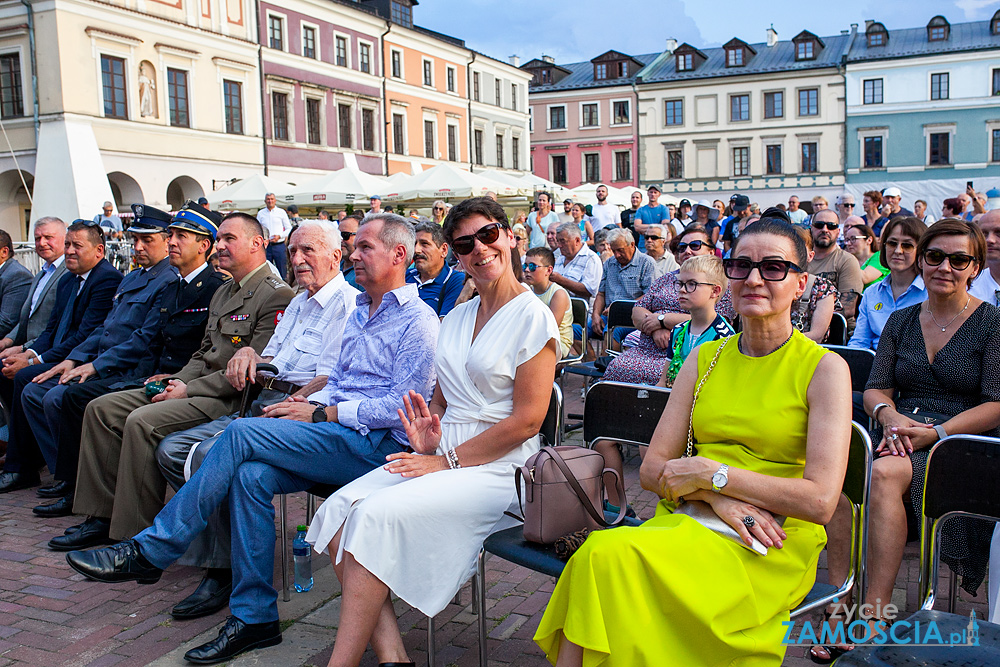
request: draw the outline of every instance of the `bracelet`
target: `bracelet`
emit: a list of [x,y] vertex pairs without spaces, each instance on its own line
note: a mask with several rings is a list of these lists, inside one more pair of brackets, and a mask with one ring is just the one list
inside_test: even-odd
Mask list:
[[878,413],[884,408],[890,407],[888,403],[883,402],[876,405],[873,410],[872,415],[872,420],[877,422]]
[[458,469],[462,467],[459,462],[457,454],[453,448],[446,450],[446,458],[450,469]]

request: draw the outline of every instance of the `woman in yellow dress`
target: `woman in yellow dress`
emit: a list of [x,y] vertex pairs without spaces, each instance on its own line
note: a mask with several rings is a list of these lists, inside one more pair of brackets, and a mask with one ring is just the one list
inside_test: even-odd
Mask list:
[[[642,486],[662,497],[654,517],[640,527],[594,532],[570,560],[555,589],[534,639],[555,665],[675,665],[778,666],[785,654],[783,621],[813,586],[818,557],[825,544],[824,525],[834,513],[845,475],[850,437],[851,399],[849,370],[845,363],[792,328],[789,310],[806,286],[806,248],[783,212],[773,210],[744,230],[725,265],[735,307],[743,319],[743,334],[696,347],[681,369],[640,472]],[[765,557],[705,527],[690,517],[673,511],[679,498],[704,501],[749,544],[752,535],[769,549]],[[694,456],[685,457],[689,420],[693,422]],[[783,527],[774,517],[786,516]]]

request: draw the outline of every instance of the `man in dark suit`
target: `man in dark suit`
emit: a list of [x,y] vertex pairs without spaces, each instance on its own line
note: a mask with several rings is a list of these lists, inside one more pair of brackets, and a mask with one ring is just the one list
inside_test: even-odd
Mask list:
[[[88,338],[104,321],[112,306],[112,300],[123,277],[104,257],[105,249],[103,235],[95,222],[76,221],[67,229],[64,256],[68,273],[58,282],[56,302],[45,331],[21,352],[4,359],[3,374],[10,379],[13,375],[14,388],[11,406],[11,431],[16,433],[24,416],[21,406],[21,394],[28,383],[66,358],[74,348]],[[40,462],[19,460],[13,447],[9,451],[0,480],[0,493],[37,485]]]
[[32,281],[32,274],[14,258],[14,249],[12,239],[6,231],[0,230],[0,338],[5,338],[18,323],[22,308],[28,296]]
[[147,345],[148,353],[142,362],[137,358],[134,365],[109,374],[102,370],[79,383],[73,383],[73,377],[87,371],[86,365],[77,367],[65,375],[61,381],[67,387],[62,397],[57,430],[57,452],[55,456],[54,485],[39,490],[39,497],[59,499],[54,503],[35,507],[35,514],[47,517],[69,515],[71,511],[76,479],[83,419],[87,405],[97,397],[117,391],[142,387],[150,380],[163,379],[180,370],[198,348],[204,335],[211,297],[229,278],[223,274],[213,270],[206,263],[213,247],[214,227],[172,220],[170,214],[149,206],[133,205],[136,223],[127,231],[141,235],[139,230],[159,226],[169,235],[166,244],[170,263],[181,276],[168,285],[154,313],[158,318],[154,335]]

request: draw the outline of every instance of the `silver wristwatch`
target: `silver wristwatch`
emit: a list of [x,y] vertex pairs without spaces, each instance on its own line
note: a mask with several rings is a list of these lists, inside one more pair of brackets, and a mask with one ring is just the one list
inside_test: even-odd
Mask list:
[[933,426],[933,430],[934,429],[938,436],[938,441],[948,437],[948,433],[944,429],[943,425],[938,424]]
[[712,477],[712,490],[717,493],[721,493],[722,489],[728,484],[728,472],[729,466],[726,464],[722,464],[718,470]]

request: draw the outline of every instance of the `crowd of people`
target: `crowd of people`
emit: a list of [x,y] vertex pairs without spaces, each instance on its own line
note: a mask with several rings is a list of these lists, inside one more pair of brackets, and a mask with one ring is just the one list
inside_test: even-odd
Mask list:
[[[853,395],[846,363],[823,347],[835,317],[843,318],[849,345],[876,351],[864,396],[855,396],[855,419],[872,420],[878,455],[873,468],[870,585],[865,602],[889,601],[912,517],[919,515],[927,451],[939,438],[960,433],[996,435],[1000,426],[1000,209],[928,221],[901,207],[897,188],[865,193],[865,217],[855,216],[850,194],[830,206],[822,197],[761,211],[744,195],[663,206],[655,185],[623,212],[606,203],[607,189],[599,185],[593,206],[570,200],[555,214],[548,193],[513,218],[490,196],[434,205],[431,219],[384,212],[376,195],[368,211],[306,221],[268,195],[258,215],[220,214],[191,201],[174,215],[138,204],[129,227],[137,268],[124,276],[103,258],[106,236],[99,221],[40,218],[33,233],[42,268],[34,277],[15,261],[11,239],[0,231],[0,394],[10,425],[0,493],[38,487],[44,466],[53,476],[34,512],[41,519],[77,514],[83,521],[48,542],[75,571],[97,581],[153,583],[175,561],[204,568],[202,583],[171,610],[178,620],[231,610],[217,638],[185,654],[192,663],[209,664],[282,641],[274,584],[274,496],[328,483],[337,489],[320,508],[306,536],[318,553],[329,555],[344,594],[331,665],[356,665],[370,644],[381,663],[409,665],[389,593],[433,617],[471,576],[484,537],[516,523],[513,471],[539,449],[538,433],[562,359],[602,354],[611,303],[632,301],[631,326],[613,330],[605,379],[673,388],[640,472],[641,485],[662,499],[648,522],[589,536],[560,578],[535,638],[554,664],[654,662],[668,653],[684,664],[724,664],[751,655],[761,664],[781,664],[783,622],[812,586],[819,554],[826,546],[832,580],[847,573],[851,510],[839,496],[847,461]],[[986,577],[992,526],[970,520],[947,524],[942,555],[972,592]],[[742,537],[773,548],[765,559],[675,511],[681,501],[703,501]],[[622,469],[621,455],[613,442],[598,445],[608,465]],[[848,647],[816,647],[814,659],[827,662]],[[638,605],[662,615],[637,624],[631,617]],[[605,509],[628,504],[614,492]],[[574,322],[574,299],[588,315]]]

